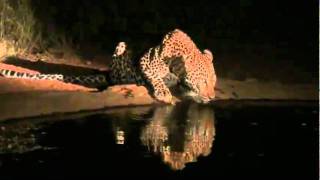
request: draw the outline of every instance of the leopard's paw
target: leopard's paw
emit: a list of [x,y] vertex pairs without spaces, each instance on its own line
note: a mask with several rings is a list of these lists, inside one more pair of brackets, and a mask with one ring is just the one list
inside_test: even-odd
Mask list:
[[171,104],[175,104],[174,100],[173,102],[173,97],[170,92],[169,90],[155,90],[155,91],[154,95],[157,100],[164,103]]

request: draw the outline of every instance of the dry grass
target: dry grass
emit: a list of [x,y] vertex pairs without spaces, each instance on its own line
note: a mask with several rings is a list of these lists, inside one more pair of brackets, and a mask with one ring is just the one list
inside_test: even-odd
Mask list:
[[17,50],[12,43],[11,43],[7,41],[2,40],[1,42],[0,40],[0,60],[4,59],[5,57],[14,56],[17,54]]
[[19,0],[15,1],[5,0],[1,0],[0,3],[0,49],[1,53],[0,56],[14,55],[20,53],[24,53],[32,49],[41,44],[41,33],[38,27],[38,25],[34,17],[32,7],[31,9],[30,0]]
[[50,33],[46,36],[49,36],[44,38],[40,23],[37,20],[34,15],[34,11],[31,5],[31,0],[0,0],[0,60],[5,59],[5,57],[12,56],[34,57],[34,53],[40,59],[48,59],[52,60],[62,58],[58,55],[65,57],[77,57],[74,46],[71,40],[67,39],[65,35],[60,34],[56,33]]

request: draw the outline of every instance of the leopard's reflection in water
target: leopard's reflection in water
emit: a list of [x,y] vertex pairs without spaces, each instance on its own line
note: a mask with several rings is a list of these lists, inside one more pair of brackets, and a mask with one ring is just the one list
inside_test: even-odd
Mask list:
[[180,170],[184,168],[188,162],[196,162],[199,156],[208,156],[211,152],[211,147],[212,147],[215,135],[215,128],[214,113],[211,107],[195,104],[179,104],[175,106],[165,106],[156,108],[150,121],[142,130],[140,137],[143,145],[147,146],[149,150],[156,154],[161,155],[163,161],[167,164],[174,170]]

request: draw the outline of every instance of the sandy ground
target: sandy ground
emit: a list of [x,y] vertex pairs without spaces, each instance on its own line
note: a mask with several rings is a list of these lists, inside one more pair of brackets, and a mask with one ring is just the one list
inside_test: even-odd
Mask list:
[[[59,113],[67,113],[94,110],[105,108],[124,106],[147,105],[158,104],[148,93],[148,91],[142,86],[131,85],[113,86],[101,92],[97,92],[96,89],[84,87],[79,85],[69,84],[57,81],[16,79],[9,79],[0,77],[0,121],[11,119],[42,116]],[[216,96],[217,100],[303,100],[318,100],[319,97],[317,85],[309,84],[293,84],[287,85],[274,82],[259,82],[253,79],[245,81],[238,81],[219,78],[216,89]],[[40,72],[8,64],[0,63],[0,68],[9,69],[21,72],[36,73]]]

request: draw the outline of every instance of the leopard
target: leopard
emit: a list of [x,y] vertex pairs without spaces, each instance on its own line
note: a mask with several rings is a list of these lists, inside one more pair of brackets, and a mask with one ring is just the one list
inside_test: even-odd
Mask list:
[[154,98],[161,102],[172,104],[174,104],[171,88],[176,86],[183,91],[183,97],[191,99],[199,103],[207,103],[215,99],[215,93],[214,89],[216,84],[217,79],[213,63],[214,56],[209,49],[205,49],[201,52],[189,35],[179,29],[175,29],[164,36],[160,44],[150,48],[140,57],[139,56],[136,65],[132,62],[136,61],[136,57],[132,57],[132,52],[127,48],[127,44],[124,42],[119,42],[113,55],[113,63],[110,79],[116,83],[133,83],[138,81],[142,85],[146,84],[150,86],[152,91]]
[[134,84],[146,86],[146,82],[142,76],[141,72],[139,70],[136,66],[133,59],[132,50],[129,49],[127,43],[125,42],[119,42],[116,47],[112,56],[112,58],[111,62],[109,66],[110,66],[110,83],[115,85],[117,84],[121,85],[122,84]]
[[[193,41],[186,33],[179,29],[176,29],[166,34],[159,45],[150,48],[140,57],[135,57],[125,42],[119,42],[115,49],[108,74],[77,76],[68,76],[61,74],[31,74],[5,69],[0,69],[0,76],[8,78],[21,78],[37,80],[56,80],[69,83],[86,84],[97,84],[105,88],[112,85],[125,84],[133,84],[144,85],[150,88],[153,96],[157,100],[165,103],[174,104],[173,96],[170,89],[176,86],[182,90],[184,96],[200,103],[207,103],[215,98],[215,92],[214,90],[217,79],[213,64],[213,53],[208,49],[200,50]],[[138,60],[134,64],[134,59]]]

